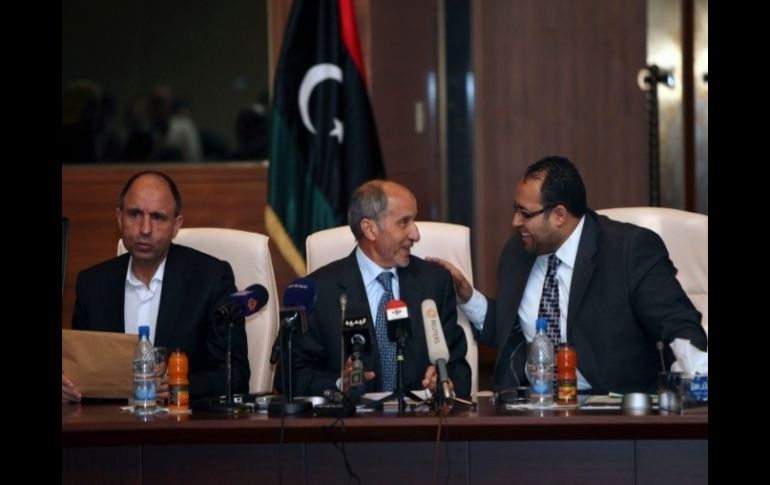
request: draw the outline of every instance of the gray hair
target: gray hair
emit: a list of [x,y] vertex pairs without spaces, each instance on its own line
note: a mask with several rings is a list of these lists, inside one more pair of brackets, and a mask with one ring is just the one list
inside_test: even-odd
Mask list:
[[388,198],[384,190],[385,181],[381,180],[372,180],[358,187],[351,198],[348,211],[348,223],[357,241],[361,240],[364,236],[360,223],[365,218],[375,220],[379,224],[381,215],[387,210],[388,202]]

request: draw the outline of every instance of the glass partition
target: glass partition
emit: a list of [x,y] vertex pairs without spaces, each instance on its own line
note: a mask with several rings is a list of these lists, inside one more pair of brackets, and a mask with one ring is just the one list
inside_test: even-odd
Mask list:
[[62,0],[62,128],[59,154],[62,163],[89,163],[147,161],[187,161],[260,160],[267,157],[268,86],[267,9],[266,0],[229,0],[223,3],[204,0],[110,0]]

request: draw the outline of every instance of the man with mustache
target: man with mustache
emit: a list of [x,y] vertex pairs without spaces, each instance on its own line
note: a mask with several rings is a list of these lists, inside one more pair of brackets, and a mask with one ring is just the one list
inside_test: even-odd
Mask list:
[[[447,368],[456,395],[470,396],[471,370],[465,359],[467,344],[463,330],[457,323],[456,299],[451,276],[444,268],[411,255],[410,248],[421,239],[416,223],[417,205],[415,197],[407,188],[392,181],[372,180],[356,189],[349,206],[348,221],[358,244],[350,255],[320,268],[308,276],[317,283],[318,295],[316,307],[310,319],[307,334],[297,339],[294,374],[295,393],[299,395],[322,395],[328,389],[341,389],[347,392],[348,376],[353,364],[347,359],[344,376],[340,380],[341,326],[340,294],[346,294],[348,309],[357,304],[366,307],[373,327],[377,325],[376,316],[384,299],[400,299],[407,304],[413,336],[406,342],[403,369],[404,390],[424,388],[436,390],[436,370],[429,360],[421,314],[421,305],[424,299],[433,299],[436,303],[450,355]],[[363,358],[367,391],[393,391],[395,387],[394,363],[383,358],[379,343],[373,338],[371,355]],[[392,297],[386,295],[390,285]]]

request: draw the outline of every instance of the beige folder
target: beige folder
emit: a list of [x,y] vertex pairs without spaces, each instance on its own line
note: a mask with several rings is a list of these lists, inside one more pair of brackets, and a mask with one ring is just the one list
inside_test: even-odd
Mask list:
[[73,380],[78,390],[87,398],[129,398],[132,394],[133,375],[132,370],[133,353],[137,343],[137,335],[118,333],[62,329],[62,372]]

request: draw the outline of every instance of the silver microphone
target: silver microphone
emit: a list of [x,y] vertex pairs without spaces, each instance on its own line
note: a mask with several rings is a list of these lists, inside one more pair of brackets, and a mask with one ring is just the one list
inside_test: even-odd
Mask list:
[[346,293],[342,293],[339,297],[339,301],[341,314],[341,335],[340,358],[340,381],[341,383],[344,375],[345,359],[345,351],[344,353],[345,346],[344,342],[345,336],[344,327],[345,317],[347,302],[347,297]]
[[431,299],[427,299],[422,302],[421,308],[428,352],[430,361],[436,366],[438,375],[438,381],[442,388],[444,398],[448,400],[451,399],[451,392],[449,386],[449,379],[446,365],[449,358],[449,351],[446,343],[437,308],[435,301]]

